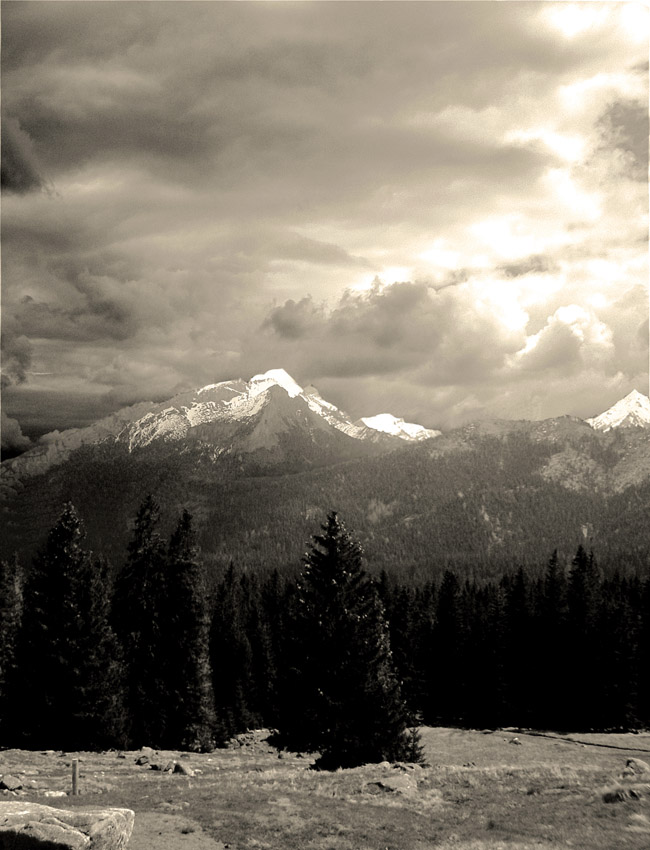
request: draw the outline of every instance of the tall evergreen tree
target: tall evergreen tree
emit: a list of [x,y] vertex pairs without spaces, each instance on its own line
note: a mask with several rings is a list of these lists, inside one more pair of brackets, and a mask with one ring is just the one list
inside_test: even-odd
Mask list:
[[650,728],[650,676],[648,672],[650,668],[650,578],[646,578],[639,603],[639,643],[637,655],[639,676],[638,695],[638,710],[639,718],[643,725]]
[[567,682],[568,690],[565,720],[574,730],[591,728],[597,725],[596,707],[599,696],[598,689],[600,676],[599,663],[594,651],[601,591],[601,575],[592,552],[588,554],[580,545],[573,559],[569,578],[568,591],[567,651],[570,675]]
[[71,750],[104,748],[122,742],[122,725],[121,686],[117,642],[109,624],[110,594],[106,565],[94,559],[83,547],[84,530],[73,506],[68,504],[49,534],[44,548],[36,559],[25,589],[25,605],[16,665],[17,675],[12,700],[16,712],[13,720],[16,730],[22,730],[22,746],[56,748]]
[[465,671],[463,663],[464,639],[464,625],[462,613],[461,590],[457,577],[448,569],[444,575],[437,598],[436,615],[429,639],[428,668],[426,672],[427,688],[427,697],[425,703],[425,721],[431,723],[455,724],[461,722],[466,704],[465,695]]
[[257,725],[259,719],[255,714],[252,697],[254,690],[253,650],[247,632],[247,625],[249,606],[248,587],[231,563],[217,591],[216,602],[212,620],[210,646],[215,702],[221,724],[220,737],[226,738]]
[[133,535],[128,547],[127,561],[116,582],[113,612],[113,622],[121,644],[126,664],[126,700],[129,722],[129,740],[132,746],[162,746],[167,734],[167,718],[169,711],[166,668],[166,632],[169,627],[168,593],[166,587],[166,551],[157,529],[159,521],[159,507],[150,494],[140,506],[135,521]]
[[559,562],[557,550],[554,550],[548,562],[540,592],[537,623],[538,669],[537,680],[538,684],[535,711],[535,724],[542,728],[560,729],[564,724],[564,718],[566,714],[566,697],[571,687],[571,665],[569,659],[568,612],[567,603],[567,582],[563,565]]
[[204,574],[198,558],[191,515],[184,511],[170,540],[165,588],[167,598],[164,607],[168,614],[165,647],[164,671],[166,680],[167,711],[166,746],[202,751],[213,749],[214,744],[215,719],[209,649],[210,617]]
[[0,742],[4,741],[4,736],[7,732],[4,721],[7,716],[8,704],[7,688],[10,681],[14,667],[17,640],[22,613],[23,577],[17,558],[0,562]]
[[[304,559],[304,567],[298,583],[298,630],[301,652],[297,660],[294,711],[280,717],[280,730],[289,744],[294,733],[302,745],[322,753],[316,765],[326,770],[388,760],[419,760],[420,752],[416,735],[409,733],[410,717],[401,695],[390,648],[388,626],[376,588],[363,568],[361,548],[346,530],[336,513],[331,512],[322,528],[322,534],[314,537],[314,545]],[[302,720],[296,729],[297,717]]]
[[536,665],[531,663],[531,651],[535,651],[532,629],[533,617],[529,598],[528,583],[524,570],[520,567],[514,577],[506,583],[506,655],[507,659],[506,674],[507,689],[506,706],[508,717],[508,725],[529,725],[534,704],[532,691],[533,683],[531,676]]

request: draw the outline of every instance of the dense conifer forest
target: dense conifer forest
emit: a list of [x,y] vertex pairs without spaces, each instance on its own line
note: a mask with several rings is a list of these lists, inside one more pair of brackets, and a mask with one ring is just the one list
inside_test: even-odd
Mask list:
[[159,505],[149,496],[138,510],[122,567],[116,571],[85,548],[83,523],[74,507],[68,503],[29,569],[12,559],[0,563],[0,746],[73,750],[147,746],[204,750],[225,744],[231,735],[258,726],[277,728],[281,746],[321,752],[320,767],[329,768],[383,760],[418,760],[417,724],[482,727],[517,726],[563,731],[631,729],[650,726],[650,580],[632,575],[627,565],[604,576],[595,553],[579,547],[568,564],[555,553],[540,553],[536,571],[520,568],[496,578],[468,579],[447,570],[441,579],[407,582],[399,571],[371,573],[359,545],[336,514],[331,512],[300,564],[284,571],[250,571],[231,564],[219,577],[205,570],[190,513],[182,512],[169,539],[163,537]]

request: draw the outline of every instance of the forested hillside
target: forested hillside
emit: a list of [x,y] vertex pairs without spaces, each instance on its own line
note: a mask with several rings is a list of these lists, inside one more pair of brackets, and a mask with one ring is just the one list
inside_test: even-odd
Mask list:
[[133,450],[107,442],[77,449],[64,464],[26,481],[4,505],[5,531],[1,554],[7,558],[15,551],[28,562],[67,499],[76,504],[88,530],[89,546],[104,551],[114,565],[119,563],[139,503],[151,492],[161,505],[163,529],[170,534],[173,520],[185,506],[194,516],[205,562],[218,571],[230,564],[261,571],[290,569],[297,563],[315,520],[336,504],[356,531],[374,571],[385,569],[420,580],[440,576],[447,566],[471,577],[493,576],[521,564],[533,569],[557,547],[561,559],[569,560],[579,544],[597,549],[602,568],[647,572],[650,532],[644,518],[650,487],[650,435],[645,429],[598,434],[581,421],[565,418],[539,423],[488,423],[459,430],[421,444],[371,457],[314,463],[307,445],[294,444],[281,463],[270,460],[267,452],[212,457],[203,444],[157,444]]

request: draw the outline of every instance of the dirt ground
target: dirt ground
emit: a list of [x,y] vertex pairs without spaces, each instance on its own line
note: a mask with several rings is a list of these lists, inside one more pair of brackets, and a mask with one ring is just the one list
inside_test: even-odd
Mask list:
[[[205,754],[150,751],[91,753],[36,752],[20,750],[0,750],[0,774],[17,777],[22,789],[2,792],[6,799],[19,797],[61,807],[109,805],[129,807],[137,813],[129,850],[242,850],[247,847],[268,850],[422,850],[552,850],[569,847],[579,850],[647,850],[650,845],[650,775],[625,772],[628,758],[650,762],[650,734],[542,736],[511,730],[490,731],[424,728],[422,736],[428,767],[373,765],[331,773],[311,770],[312,758],[303,754],[281,753],[269,744],[265,730],[244,735],[228,749]],[[80,760],[80,796],[70,796],[73,758]],[[622,799],[605,803],[606,793],[612,791]],[[180,764],[187,774],[164,770]]]

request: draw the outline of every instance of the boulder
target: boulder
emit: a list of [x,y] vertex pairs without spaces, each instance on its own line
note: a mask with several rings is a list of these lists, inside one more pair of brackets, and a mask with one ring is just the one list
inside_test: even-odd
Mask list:
[[134,814],[132,810],[115,808],[97,808],[65,810],[30,802],[0,802],[0,846],[5,850],[36,850],[40,848],[56,848],[62,850],[124,850],[130,838],[134,822]]
[[630,773],[636,775],[650,773],[650,764],[642,759],[634,758],[629,758],[626,763],[626,773]]
[[0,789],[4,789],[14,791],[22,789],[23,785],[22,780],[15,776],[8,774],[4,774],[0,780]]
[[371,793],[387,792],[387,793],[406,794],[412,793],[417,790],[417,783],[411,776],[404,774],[399,774],[395,775],[389,775],[377,781],[367,783],[367,787]]
[[179,762],[176,762],[173,771],[176,774],[180,774],[190,776],[190,777],[194,775],[194,772],[191,767],[188,766]]
[[646,798],[650,795],[650,783],[635,783],[637,784],[626,786],[616,785],[606,789],[602,793],[602,798],[605,803],[612,803],[621,802],[627,800],[640,800]]

